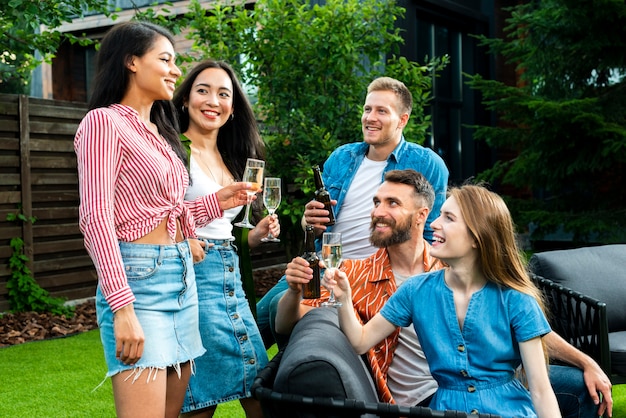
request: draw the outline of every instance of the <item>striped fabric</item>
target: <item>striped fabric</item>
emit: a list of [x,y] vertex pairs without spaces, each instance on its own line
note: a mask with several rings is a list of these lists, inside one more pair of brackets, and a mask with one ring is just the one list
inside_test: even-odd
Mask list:
[[202,226],[222,215],[217,197],[213,195],[184,203],[184,195],[189,182],[188,175],[183,163],[164,139],[154,135],[133,108],[115,103],[107,108],[101,108],[90,111],[81,122],[75,135],[74,146],[77,157],[80,195],[79,224],[85,240],[85,246],[95,265],[102,293],[114,312],[136,300],[128,285],[117,241],[132,242],[153,230],[167,217],[167,231],[174,242],[176,234],[177,222],[179,218],[183,237],[194,237],[195,226]]
[[[344,260],[341,268],[347,275],[351,283],[353,304],[357,315],[361,323],[366,323],[377,313],[381,310],[383,305],[397,289],[388,254],[386,248],[382,248],[368,258],[361,260]],[[397,346],[400,327],[380,343],[368,351],[367,356],[377,388],[380,402],[395,403],[392,395],[387,385],[387,373]],[[439,260],[429,255],[430,245],[424,240],[424,250],[423,254],[424,272],[441,269],[445,265]],[[329,293],[326,289],[322,289],[321,299],[311,300],[303,300],[302,303],[312,306],[318,306],[329,297]]]

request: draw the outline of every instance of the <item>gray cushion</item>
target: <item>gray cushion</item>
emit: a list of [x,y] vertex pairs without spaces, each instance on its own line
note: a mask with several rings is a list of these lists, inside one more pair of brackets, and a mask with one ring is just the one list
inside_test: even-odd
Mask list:
[[548,251],[534,254],[530,261],[530,267],[534,273],[561,284],[566,287],[606,303],[609,332],[626,330],[626,256],[626,245],[620,244],[566,250]]
[[626,377],[626,331],[621,332],[615,332],[609,333],[609,345],[611,353],[611,368],[613,373],[619,374]]
[[336,310],[332,308],[316,308],[306,314],[295,326],[281,360],[274,384],[274,390],[278,392],[315,397],[331,397],[337,399],[355,399],[367,402],[378,402],[377,395],[367,368],[359,355],[356,354],[345,336],[338,326],[338,319]]

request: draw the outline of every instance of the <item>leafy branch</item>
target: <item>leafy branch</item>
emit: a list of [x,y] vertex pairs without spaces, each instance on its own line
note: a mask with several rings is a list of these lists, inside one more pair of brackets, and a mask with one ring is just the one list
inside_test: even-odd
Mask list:
[[[50,296],[48,291],[42,288],[33,278],[32,273],[28,267],[29,258],[24,254],[24,241],[19,237],[13,237],[10,242],[10,246],[12,250],[12,254],[9,260],[9,268],[11,272],[11,276],[7,282],[7,286],[10,308],[12,312],[48,312],[57,315],[65,315],[69,317],[73,316],[73,308],[64,305],[64,300],[60,298],[55,298]],[[5,220],[21,224],[28,222],[33,223],[36,221],[36,217],[26,217],[19,208],[17,212],[8,214]]]

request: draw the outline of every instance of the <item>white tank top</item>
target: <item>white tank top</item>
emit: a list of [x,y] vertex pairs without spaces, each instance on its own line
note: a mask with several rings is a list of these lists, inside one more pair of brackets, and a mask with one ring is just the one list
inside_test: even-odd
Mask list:
[[[196,233],[199,238],[226,240],[230,240],[234,239],[232,232],[233,227],[232,222],[243,208],[243,206],[239,206],[225,211],[223,218],[217,218],[202,228],[196,228]],[[190,186],[187,190],[185,196],[185,200],[193,200],[199,197],[215,193],[223,187],[211,178],[207,176],[195,160],[193,156],[190,156],[190,177],[193,179]]]

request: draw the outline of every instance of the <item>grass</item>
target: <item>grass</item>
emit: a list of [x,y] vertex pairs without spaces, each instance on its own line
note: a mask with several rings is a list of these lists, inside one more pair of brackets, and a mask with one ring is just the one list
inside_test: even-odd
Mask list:
[[[108,418],[115,417],[115,412],[110,378],[104,380],[106,369],[98,329],[70,337],[23,344],[0,349],[0,417],[25,418]],[[214,416],[218,418],[243,418],[245,415],[237,400],[219,406]],[[267,351],[270,356],[275,355],[276,346]]]
[[[98,330],[88,332],[65,338],[28,343],[0,349],[0,417],[25,418],[63,418],[76,417],[105,418],[115,417],[115,413],[110,378],[102,382],[106,372]],[[614,404],[614,417],[626,417],[626,385],[618,385],[613,388]],[[236,400],[219,406],[214,416],[218,418],[244,418],[245,414]],[[270,357],[276,353],[276,345],[268,351]]]

